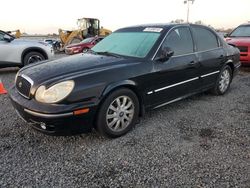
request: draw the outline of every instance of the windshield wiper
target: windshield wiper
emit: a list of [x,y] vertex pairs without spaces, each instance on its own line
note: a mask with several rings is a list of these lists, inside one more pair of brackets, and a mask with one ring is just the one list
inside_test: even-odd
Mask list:
[[105,51],[103,52],[95,52],[96,54],[110,56],[117,57],[118,58],[122,56],[119,55],[111,52]]

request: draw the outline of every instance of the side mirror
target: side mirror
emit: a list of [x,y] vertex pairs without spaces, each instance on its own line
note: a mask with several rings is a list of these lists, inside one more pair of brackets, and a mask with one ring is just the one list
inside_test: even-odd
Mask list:
[[155,59],[157,61],[164,62],[168,60],[168,59],[174,55],[174,51],[170,48],[168,47],[162,47],[160,51],[159,52],[159,57]]
[[224,38],[226,38],[230,36],[228,35],[230,34],[226,33],[224,34]]
[[14,38],[6,34],[5,34],[3,38],[5,41],[10,42],[13,40],[14,40]]

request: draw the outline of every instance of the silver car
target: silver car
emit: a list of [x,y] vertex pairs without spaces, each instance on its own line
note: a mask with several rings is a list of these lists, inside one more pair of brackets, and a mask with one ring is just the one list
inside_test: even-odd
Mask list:
[[54,52],[52,47],[49,45],[43,42],[33,41],[20,39],[16,39],[12,36],[5,32],[0,30],[0,67],[16,66],[21,67],[29,64],[48,59],[50,59],[54,56]]

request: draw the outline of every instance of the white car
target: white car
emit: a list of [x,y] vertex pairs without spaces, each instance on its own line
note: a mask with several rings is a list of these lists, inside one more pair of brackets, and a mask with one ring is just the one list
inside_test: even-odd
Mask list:
[[16,39],[12,36],[5,32],[0,30],[0,67],[4,67],[15,66],[22,67],[29,64],[48,59],[50,59],[54,56],[54,52],[52,47],[49,45],[43,42],[33,41],[30,40]]

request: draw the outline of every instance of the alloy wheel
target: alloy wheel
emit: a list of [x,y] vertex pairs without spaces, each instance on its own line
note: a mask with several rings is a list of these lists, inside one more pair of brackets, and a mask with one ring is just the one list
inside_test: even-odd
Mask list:
[[220,77],[219,84],[219,90],[223,93],[228,89],[230,82],[231,77],[230,73],[228,69],[225,69],[222,73]]
[[43,59],[41,56],[35,55],[31,55],[33,56],[30,56],[28,60],[28,64],[34,63],[40,61],[44,60]]
[[118,96],[109,106],[106,115],[106,121],[108,126],[112,131],[116,132],[120,132],[127,128],[129,126],[133,119],[135,111],[135,106],[133,102],[130,97],[126,96]]

